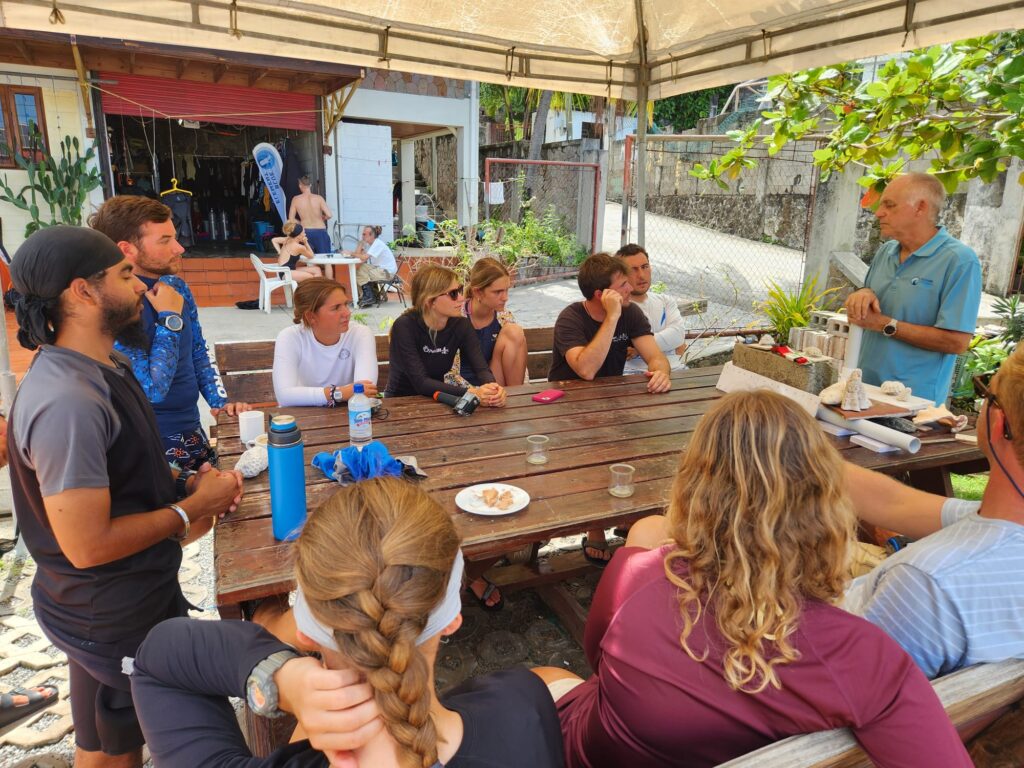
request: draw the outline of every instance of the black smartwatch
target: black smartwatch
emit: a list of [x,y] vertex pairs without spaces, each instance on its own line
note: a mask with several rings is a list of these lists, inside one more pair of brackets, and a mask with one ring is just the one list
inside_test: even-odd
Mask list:
[[176,499],[180,501],[188,496],[188,491],[187,484],[189,479],[197,473],[193,470],[186,470],[188,469],[180,471],[175,480],[175,485]]
[[898,327],[898,321],[894,318],[890,318],[889,322],[883,327],[882,331],[883,335],[889,337],[893,337],[896,335]]
[[180,332],[183,328],[184,323],[181,315],[173,312],[162,312],[158,314],[156,323],[173,332]]

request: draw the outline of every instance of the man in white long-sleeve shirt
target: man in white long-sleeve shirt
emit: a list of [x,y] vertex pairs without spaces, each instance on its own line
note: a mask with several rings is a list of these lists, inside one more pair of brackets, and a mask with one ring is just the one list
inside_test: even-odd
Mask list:
[[[648,292],[652,283],[651,267],[648,255],[640,245],[630,243],[620,248],[616,255],[627,267],[629,281],[632,287],[630,300],[638,305],[649,320],[656,344],[669,361],[672,370],[686,369],[682,356],[686,349],[685,337],[686,329],[675,298],[666,294]],[[647,370],[647,365],[635,350],[625,363],[624,374],[640,373]]]

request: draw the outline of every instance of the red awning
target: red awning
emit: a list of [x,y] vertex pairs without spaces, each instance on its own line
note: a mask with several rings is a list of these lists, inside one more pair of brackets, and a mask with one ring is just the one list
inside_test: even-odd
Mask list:
[[162,117],[228,124],[316,131],[318,115],[315,95],[278,92],[246,87],[105,72],[99,76],[106,81],[117,81],[102,85],[102,105],[104,113],[151,117]]

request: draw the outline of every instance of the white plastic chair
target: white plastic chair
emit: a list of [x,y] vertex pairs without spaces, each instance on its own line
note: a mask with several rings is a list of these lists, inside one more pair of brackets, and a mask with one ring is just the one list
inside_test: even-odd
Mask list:
[[290,267],[273,264],[265,264],[256,254],[249,254],[252,262],[257,271],[260,281],[260,287],[259,308],[269,315],[271,311],[271,292],[278,288],[284,287],[287,307],[292,307],[292,291],[299,285],[291,276],[291,271]]

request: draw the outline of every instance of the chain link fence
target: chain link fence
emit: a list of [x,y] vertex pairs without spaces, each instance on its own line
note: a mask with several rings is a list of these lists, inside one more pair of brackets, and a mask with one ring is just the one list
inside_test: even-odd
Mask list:
[[564,232],[589,254],[600,239],[596,231],[600,188],[599,179],[600,167],[597,163],[551,160],[528,160],[490,157],[484,161],[483,190],[482,196],[484,219],[496,223],[507,222],[522,225],[530,218]]
[[[801,282],[819,174],[812,164],[812,153],[818,145],[811,141],[792,142],[771,158],[760,145],[750,153],[759,165],[742,173],[724,189],[714,182],[700,181],[688,173],[698,162],[706,166],[736,146],[725,136],[647,136],[645,244],[653,265],[655,281],[664,281],[666,291],[681,298],[708,301],[706,327],[731,327],[744,325],[754,320],[753,306],[766,297],[769,281],[790,291]],[[627,243],[637,241],[637,146],[630,136],[612,155],[612,176],[618,157],[623,166],[619,196],[613,182],[606,211],[606,232],[619,221]]]

